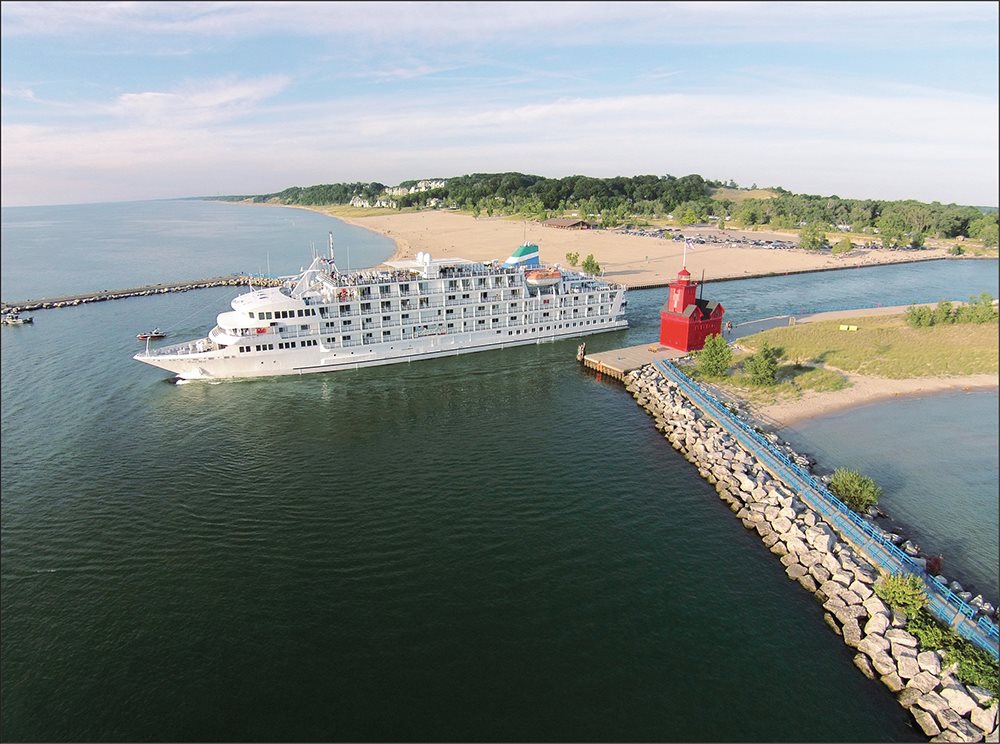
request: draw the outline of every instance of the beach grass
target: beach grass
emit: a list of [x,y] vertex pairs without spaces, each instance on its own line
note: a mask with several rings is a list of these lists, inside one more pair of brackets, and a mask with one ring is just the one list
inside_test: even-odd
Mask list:
[[750,352],[737,352],[733,358],[733,364],[725,377],[719,378],[707,378],[698,374],[697,369],[693,367],[686,371],[694,378],[723,389],[754,406],[764,406],[778,403],[799,400],[806,392],[828,392],[846,389],[850,384],[844,375],[834,370],[797,364],[784,364],[779,366],[776,376],[777,384],[770,386],[758,386],[751,383],[748,376],[743,370],[743,362],[750,356]]
[[[845,321],[838,320],[822,321],[771,329],[740,340],[740,345],[751,351],[758,349],[765,341],[778,349],[781,361],[812,367],[823,367],[861,375],[894,379],[985,374],[996,374],[998,370],[998,323],[937,325],[924,328],[910,328],[902,315],[858,317]],[[858,329],[854,331],[840,329],[847,324]]]

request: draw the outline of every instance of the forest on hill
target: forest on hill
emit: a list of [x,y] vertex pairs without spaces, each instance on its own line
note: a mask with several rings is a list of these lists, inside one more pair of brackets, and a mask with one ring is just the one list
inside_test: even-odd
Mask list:
[[[885,245],[922,245],[925,238],[974,238],[993,248],[997,245],[997,211],[935,202],[843,199],[837,196],[798,195],[779,187],[768,189],[765,197],[756,185],[743,190],[734,183],[711,181],[694,174],[681,177],[648,175],[606,178],[571,176],[557,179],[519,173],[479,173],[443,179],[445,186],[389,197],[385,184],[357,182],[292,187],[277,193],[225,198],[303,206],[348,205],[357,197],[371,203],[390,199],[396,209],[437,207],[457,209],[477,215],[515,215],[538,219],[576,215],[608,227],[639,225],[658,220],[670,220],[683,225],[702,223],[716,217],[721,223],[748,228],[799,229],[807,226],[877,234]],[[399,187],[414,187],[418,181],[405,181]]]

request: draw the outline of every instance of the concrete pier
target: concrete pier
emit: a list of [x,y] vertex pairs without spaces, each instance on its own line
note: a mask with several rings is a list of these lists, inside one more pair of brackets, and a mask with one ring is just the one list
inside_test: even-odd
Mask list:
[[582,361],[585,367],[609,376],[617,380],[624,380],[625,375],[634,370],[639,369],[656,361],[679,358],[688,355],[686,352],[663,346],[656,342],[653,343],[584,355]]

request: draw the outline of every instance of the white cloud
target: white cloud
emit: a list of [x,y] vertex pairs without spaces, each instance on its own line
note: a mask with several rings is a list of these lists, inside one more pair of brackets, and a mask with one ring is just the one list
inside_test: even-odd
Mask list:
[[[531,2],[53,2],[5,1],[2,6],[4,36],[51,36],[108,31],[155,34],[190,34],[228,37],[275,33],[350,37],[361,35],[373,39],[405,39],[410,46],[425,44],[459,45],[503,37],[558,46],[612,40],[647,41],[660,39],[673,44],[711,43],[826,42],[835,37],[844,47],[877,42],[886,47],[961,42],[969,44],[995,39],[997,5],[979,2],[615,2]],[[883,31],[888,24],[897,33],[888,35]]]
[[[185,94],[136,95],[124,107],[134,124],[119,123],[106,128],[5,126],[3,130],[3,204],[52,203],[51,185],[65,182],[69,173],[90,172],[87,192],[103,200],[198,195],[212,181],[215,192],[236,193],[276,191],[292,185],[355,180],[394,182],[420,174],[457,175],[474,171],[515,170],[552,176],[580,173],[594,176],[698,173],[706,177],[784,186],[794,191],[880,198],[912,198],[982,204],[997,204],[996,173],[988,164],[997,162],[997,111],[994,102],[967,97],[925,98],[673,95],[559,99],[542,104],[507,107],[486,102],[398,101],[390,112],[382,99],[270,109],[270,123],[229,117],[232,105],[261,100],[282,85],[276,83],[221,84]],[[58,201],[77,201],[83,195],[69,193]]]

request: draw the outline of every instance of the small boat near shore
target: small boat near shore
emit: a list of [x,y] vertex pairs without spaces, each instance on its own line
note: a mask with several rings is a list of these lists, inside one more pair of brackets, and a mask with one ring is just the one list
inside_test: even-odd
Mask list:
[[153,330],[137,334],[136,338],[139,340],[155,340],[165,338],[167,334],[158,328],[154,328]]
[[16,312],[10,312],[4,314],[0,320],[3,325],[16,325],[33,324],[33,316],[23,316]]

